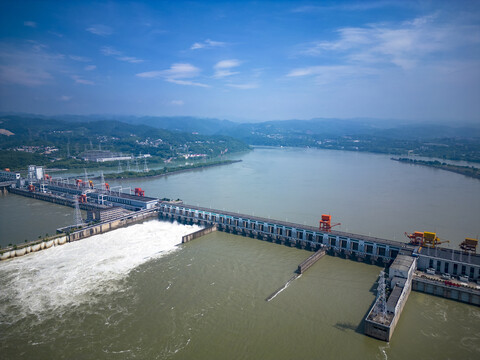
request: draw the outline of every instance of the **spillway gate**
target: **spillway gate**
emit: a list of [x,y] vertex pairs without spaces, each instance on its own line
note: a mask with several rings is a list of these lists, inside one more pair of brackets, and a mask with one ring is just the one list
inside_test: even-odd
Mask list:
[[336,231],[324,232],[315,227],[248,215],[217,210],[182,204],[165,203],[159,203],[159,217],[166,219],[175,220],[182,223],[192,223],[207,226],[216,225],[217,230],[292,246],[315,251],[325,247],[335,254],[341,254],[347,257],[355,257],[359,260],[379,261],[386,264],[392,261],[402,249],[409,250],[406,244],[394,241],[372,237]]

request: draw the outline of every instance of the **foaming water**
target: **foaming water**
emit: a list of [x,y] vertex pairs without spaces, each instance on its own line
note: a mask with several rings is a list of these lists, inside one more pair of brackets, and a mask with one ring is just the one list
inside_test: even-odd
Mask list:
[[58,315],[58,309],[75,307],[87,302],[95,302],[99,294],[108,294],[122,289],[123,281],[133,269],[152,259],[161,257],[179,248],[182,236],[198,230],[198,226],[191,226],[159,221],[155,220],[131,226],[95,236],[76,242],[56,247],[13,260],[0,263],[0,323],[13,323],[29,315],[35,315],[42,319],[53,314]]
[[301,277],[301,274],[297,274],[290,278],[285,285],[277,290],[272,294],[268,297],[266,299],[267,303],[268,302],[272,300],[279,294],[287,288],[288,288],[291,283],[298,278]]

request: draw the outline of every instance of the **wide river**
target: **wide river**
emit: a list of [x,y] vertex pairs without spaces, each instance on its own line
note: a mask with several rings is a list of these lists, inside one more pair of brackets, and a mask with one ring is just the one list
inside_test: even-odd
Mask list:
[[[264,299],[288,281],[299,263],[309,256],[310,252],[223,233],[213,233],[185,245],[178,245],[183,235],[198,228],[153,220],[70,244],[0,263],[0,350],[2,359],[334,359],[480,359],[480,308],[412,291],[390,344],[364,336],[362,320],[372,304],[379,267],[326,256],[269,302]],[[252,152],[238,156],[240,163],[151,179],[125,180],[111,185],[142,187],[147,196],[181,198],[186,203],[314,225],[322,213],[331,214],[341,230],[403,241],[405,231],[435,231],[447,246],[457,248],[464,237],[477,237],[480,232],[480,181],[444,171],[394,162],[388,156],[326,150],[257,148]],[[72,209],[10,195],[0,197],[0,244],[16,243],[49,233],[73,220]]]

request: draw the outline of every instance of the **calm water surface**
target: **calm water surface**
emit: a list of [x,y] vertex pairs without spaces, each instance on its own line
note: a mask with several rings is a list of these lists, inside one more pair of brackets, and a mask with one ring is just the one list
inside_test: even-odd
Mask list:
[[[11,194],[0,195],[0,246],[4,247],[10,244],[18,244],[28,240],[34,240],[39,236],[43,237],[47,234],[52,235],[56,233],[56,229],[62,227],[67,226],[72,224],[74,220],[74,209],[68,207]],[[82,211],[83,217],[86,218],[86,213]]]
[[195,171],[162,178],[126,180],[114,184],[132,188],[140,186],[145,190],[147,196],[175,198],[182,198],[185,203],[291,221],[303,224],[318,226],[318,220],[323,213],[331,214],[334,221],[343,224],[336,229],[404,241],[404,232],[420,231],[435,231],[441,239],[451,241],[444,246],[456,247],[467,237],[477,237],[480,233],[480,181],[446,171],[396,162],[387,156],[362,153],[308,149],[256,149],[242,157],[242,162],[227,166]]
[[[299,263],[309,256],[310,252],[222,233],[214,233],[178,247],[182,235],[194,231],[196,227],[154,220],[20,258],[0,263],[0,348],[4,359],[214,359],[218,358],[239,359],[478,359],[480,355],[480,308],[417,293],[411,294],[391,342],[387,344],[364,336],[362,320],[375,298],[373,290],[380,268],[334,257],[325,257],[271,301],[266,303],[265,298],[288,281]],[[400,239],[404,231],[436,230],[440,237],[458,242],[465,236],[476,236],[480,211],[480,182],[459,175],[393,162],[386,157],[365,154],[291,149],[257,149],[242,157],[242,163],[161,178],[118,182],[125,186],[141,187],[151,196],[182,198],[185,202],[316,225],[321,213],[331,213],[344,230]],[[1,207],[6,229],[18,217]],[[60,219],[44,210],[38,217]],[[0,199],[0,207],[6,199],[26,199],[10,195]],[[47,209],[50,204],[38,202]]]

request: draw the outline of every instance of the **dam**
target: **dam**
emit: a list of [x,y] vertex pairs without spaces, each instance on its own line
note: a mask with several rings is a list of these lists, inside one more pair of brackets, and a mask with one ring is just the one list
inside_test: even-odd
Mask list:
[[[402,259],[413,259],[406,273],[389,279],[389,293],[378,296],[365,320],[365,334],[389,342],[411,289],[475,305],[480,305],[480,292],[471,282],[467,285],[452,281],[446,282],[440,277],[447,272],[456,277],[465,276],[472,280],[480,279],[480,258],[477,254],[442,248],[424,248],[401,242],[369,236],[332,230],[327,231],[318,227],[290,222],[184,204],[179,202],[162,201],[137,194],[125,194],[104,189],[88,189],[82,208],[101,214],[109,209],[122,208],[129,212],[111,212],[110,217],[93,217],[95,222],[59,235],[58,244],[75,241],[151,218],[155,218],[189,224],[197,224],[208,229],[185,237],[181,241],[186,243],[211,231],[221,231],[311,251],[318,255],[315,261],[321,259],[320,255],[325,254],[377,265],[386,268],[395,267],[395,261]],[[41,184],[36,185],[33,192],[14,187],[9,189],[12,193],[71,206],[73,198],[82,196],[85,191],[78,186],[50,183],[42,188]],[[16,249],[1,249],[2,259],[25,255],[39,244],[25,244]],[[427,269],[434,269],[436,277],[425,279],[423,273]],[[314,263],[309,261],[299,265],[300,273],[304,271]],[[7,251],[14,255],[6,257]]]
[[322,245],[327,247],[332,255],[341,256],[384,266],[388,265],[400,254],[409,255],[417,258],[417,269],[423,271],[434,266],[440,274],[448,273],[455,276],[467,275],[472,281],[480,278],[480,254],[466,254],[459,250],[443,248],[422,248],[397,241],[362,235],[331,230],[327,232],[315,227],[249,215],[230,212],[189,205],[164,202],[160,202],[158,208],[159,218],[174,220],[183,223],[192,223],[204,226],[217,226],[217,230],[250,237],[257,239],[313,251],[317,251]]

